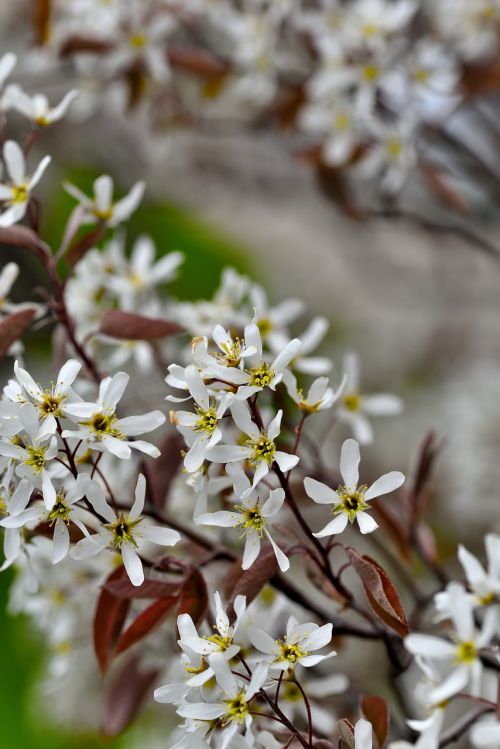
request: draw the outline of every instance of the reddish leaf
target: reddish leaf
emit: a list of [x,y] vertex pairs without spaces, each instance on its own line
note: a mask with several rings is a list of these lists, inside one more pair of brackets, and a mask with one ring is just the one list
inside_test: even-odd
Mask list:
[[317,166],[316,176],[318,185],[321,191],[327,198],[333,202],[350,218],[357,220],[361,219],[361,213],[353,198],[349,185],[344,173],[339,169],[325,164],[322,162]]
[[35,314],[35,308],[26,308],[8,315],[0,321],[0,360],[6,355],[11,345],[16,341],[21,338],[24,333],[31,323]]
[[168,57],[170,62],[173,66],[204,77],[211,78],[216,78],[224,75],[227,71],[226,66],[224,65],[215,58],[207,53],[198,49],[177,48],[171,47],[168,51]]
[[126,661],[120,668],[113,679],[105,699],[104,716],[101,730],[103,735],[107,737],[113,737],[118,735],[131,723],[138,713],[145,698],[150,692],[159,673],[157,669],[140,670],[138,659],[134,656]]
[[182,456],[181,451],[185,446],[184,440],[177,430],[173,430],[168,432],[159,447],[161,454],[158,458],[144,461],[143,466],[143,472],[146,474],[149,498],[155,506],[162,509],[165,505],[168,496],[171,483],[177,473],[182,462]]
[[436,460],[440,446],[433,432],[429,432],[420,445],[418,458],[413,480],[407,491],[406,499],[410,509],[410,527],[414,528],[426,511],[429,497],[428,487]]
[[178,600],[178,596],[167,596],[159,599],[142,611],[124,632],[120,637],[116,646],[116,654],[123,652],[155,630],[166,618]]
[[[268,547],[263,549],[255,562],[250,569],[242,572],[239,570],[239,577],[231,592],[228,608],[231,607],[237,595],[245,595],[247,606],[253,601],[263,588],[278,571],[278,566],[274,552],[272,548]],[[241,567],[240,560],[236,564]]]
[[402,638],[409,634],[408,624],[398,593],[383,568],[373,559],[367,555],[361,555],[353,547],[347,547],[346,551],[353,567],[360,578],[369,601],[374,611],[383,622],[398,633]]
[[451,184],[449,178],[445,172],[431,164],[421,164],[420,166],[422,173],[431,189],[441,202],[462,214],[468,214],[470,209],[465,199]]
[[156,599],[179,594],[180,586],[178,582],[173,582],[151,579],[146,579],[141,586],[133,586],[128,577],[118,580],[108,580],[104,587],[111,593],[118,598],[138,599]]
[[[98,599],[94,622],[94,647],[100,670],[103,675],[109,666],[115,653],[115,648],[123,628],[130,604],[130,600],[116,597],[104,586]],[[111,581],[120,580],[126,575],[125,569],[121,567],[109,575],[105,585]]]
[[104,315],[101,322],[101,332],[106,335],[116,338],[128,340],[153,340],[181,332],[182,328],[178,324],[162,319],[149,318],[135,313],[118,310],[108,310]]
[[177,609],[178,615],[185,613],[189,614],[193,620],[195,624],[200,623],[205,618],[208,608],[208,594],[206,584],[203,576],[199,570],[193,569],[189,574],[183,583]]
[[8,245],[22,248],[34,253],[44,261],[50,255],[50,251],[48,247],[33,230],[25,226],[19,225],[0,228],[0,244]]
[[106,228],[105,224],[101,223],[94,229],[86,233],[74,242],[68,251],[66,258],[68,264],[72,267],[83,258],[85,254],[99,242],[105,234]]
[[364,716],[372,725],[373,731],[378,743],[379,749],[383,749],[386,743],[389,727],[389,713],[387,704],[383,698],[376,696],[364,696],[362,700],[362,711]]
[[486,65],[482,64],[470,65],[464,67],[462,78],[462,85],[466,94],[470,97],[486,93],[492,93],[500,89],[500,59],[496,58]]
[[111,43],[104,41],[82,36],[75,35],[66,39],[59,51],[60,56],[63,57],[69,56],[76,53],[86,53],[102,55],[110,51],[113,47]]

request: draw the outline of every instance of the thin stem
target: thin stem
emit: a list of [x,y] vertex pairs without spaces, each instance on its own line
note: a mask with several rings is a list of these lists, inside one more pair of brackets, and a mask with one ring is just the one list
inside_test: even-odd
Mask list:
[[298,688],[301,693],[304,703],[306,709],[308,724],[308,739],[310,747],[312,747],[313,730],[312,721],[311,709],[310,704],[304,689],[301,684],[295,676],[294,682]]

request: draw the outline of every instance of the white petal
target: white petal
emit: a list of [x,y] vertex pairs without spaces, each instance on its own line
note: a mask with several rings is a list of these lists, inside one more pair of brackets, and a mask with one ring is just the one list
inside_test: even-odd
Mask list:
[[230,407],[231,414],[238,428],[245,434],[256,440],[259,436],[259,430],[252,420],[250,414],[247,404],[235,400]]
[[382,476],[373,483],[365,493],[365,499],[369,500],[375,497],[395,491],[398,488],[405,482],[405,475],[398,471],[392,471]]
[[279,567],[282,572],[286,572],[290,567],[290,563],[288,558],[275,542],[269,532],[265,529],[265,534],[267,537],[273,548],[276,558]]
[[306,477],[304,480],[304,488],[308,496],[316,502],[322,504],[333,504],[338,502],[338,496],[336,492],[326,485],[310,477]]
[[113,217],[110,223],[113,226],[127,219],[136,209],[142,199],[145,188],[145,183],[141,181],[136,183],[125,197],[115,203],[113,210]]
[[373,532],[378,526],[377,522],[367,513],[363,511],[359,511],[356,516],[356,519],[358,523],[361,534],[367,534]]
[[137,480],[135,491],[135,498],[134,503],[130,511],[130,516],[132,519],[136,519],[140,516],[142,512],[144,507],[146,488],[146,480],[144,474],[140,473]]
[[219,511],[212,513],[205,513],[197,516],[196,520],[197,524],[204,525],[210,525],[222,527],[233,527],[239,524],[241,518],[241,514],[227,511]]
[[261,513],[265,518],[271,517],[279,512],[283,505],[285,498],[285,493],[283,489],[277,488],[269,492],[269,497],[263,505],[261,509]]
[[283,473],[285,473],[294,468],[298,463],[300,459],[299,456],[290,454],[280,451],[276,451],[274,457],[275,461]]
[[30,190],[34,188],[37,185],[51,161],[51,156],[45,156],[40,162],[31,178],[30,178],[28,186]]
[[147,540],[163,546],[174,546],[181,538],[180,534],[175,530],[158,526],[150,526],[142,529],[142,536]]
[[189,365],[185,371],[185,375],[189,390],[197,404],[206,412],[209,408],[209,395],[208,390],[197,368],[193,365]]
[[464,665],[457,668],[436,688],[429,690],[428,694],[428,698],[431,704],[438,704],[461,692],[467,685],[469,681],[469,671],[468,666]]
[[473,612],[473,607],[471,603],[469,595],[462,584],[455,582],[450,582],[447,587],[450,614],[456,631],[458,636],[461,641],[469,641],[473,639],[475,630]]
[[22,149],[20,147],[15,141],[10,140],[5,142],[3,152],[4,158],[9,175],[14,184],[19,185],[23,183],[26,176],[25,161]]
[[315,537],[320,538],[340,533],[346,528],[348,522],[348,518],[345,513],[341,513],[328,523],[322,530],[318,532],[313,534]]
[[126,443],[119,439],[109,435],[106,435],[102,438],[101,443],[106,450],[117,457],[121,459],[129,459],[131,455],[131,449]]
[[360,718],[355,725],[355,745],[356,749],[372,749],[372,725],[366,720]]
[[258,533],[252,529],[247,533],[242,562],[242,569],[245,570],[249,569],[253,564],[259,555],[260,551],[260,539]]
[[363,397],[363,409],[368,413],[374,415],[395,415],[401,413],[403,406],[401,399],[395,395],[387,394],[378,394],[374,395],[368,395]]
[[276,415],[269,424],[267,431],[267,436],[273,441],[279,436],[281,428],[281,422],[283,414],[283,410],[279,410]]
[[276,643],[270,635],[262,629],[249,626],[247,632],[250,641],[255,648],[261,652],[267,654],[276,654],[278,651],[278,647]]
[[348,488],[355,489],[357,486],[359,479],[359,468],[360,456],[359,445],[354,439],[346,439],[341,448],[340,467],[340,471],[345,484]]
[[144,581],[144,573],[142,563],[138,555],[130,544],[124,544],[121,550],[124,565],[130,580],[134,586],[141,586]]
[[407,650],[414,655],[419,655],[430,658],[447,659],[454,658],[456,651],[456,647],[451,643],[441,638],[428,635],[418,634],[410,634],[405,639],[404,643]]
[[104,213],[109,210],[112,204],[113,190],[113,179],[108,175],[103,175],[95,180],[94,185],[95,204],[100,212]]
[[70,554],[71,558],[79,561],[88,559],[94,556],[104,549],[108,544],[109,536],[103,533],[99,533],[87,537],[79,541],[71,550]]
[[105,407],[114,412],[117,404],[121,399],[129,381],[129,375],[124,372],[118,372],[111,378],[106,383],[100,396]]
[[56,521],[54,528],[53,541],[53,556],[52,560],[54,565],[66,557],[70,546],[70,539],[68,529],[64,521],[60,520]]

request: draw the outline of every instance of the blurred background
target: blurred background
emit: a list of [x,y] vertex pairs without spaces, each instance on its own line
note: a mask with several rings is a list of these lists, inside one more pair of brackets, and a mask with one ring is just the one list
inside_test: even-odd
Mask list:
[[[61,189],[65,178],[90,194],[92,180],[101,173],[112,174],[122,194],[139,178],[147,182],[146,198],[130,223],[129,243],[141,231],[151,234],[160,253],[178,249],[185,254],[185,265],[171,292],[182,299],[211,298],[223,268],[230,265],[265,285],[274,304],[288,297],[300,297],[309,306],[302,330],[312,315],[322,314],[332,322],[322,350],[334,358],[336,378],[341,378],[343,353],[354,349],[360,355],[364,391],[398,393],[406,403],[402,416],[376,422],[375,443],[365,450],[368,462],[383,469],[411,470],[421,441],[431,429],[442,440],[431,504],[431,522],[442,559],[452,565],[458,539],[480,554],[483,533],[499,530],[500,440],[500,258],[499,213],[494,191],[457,217],[423,186],[421,177],[410,178],[398,200],[398,212],[377,197],[372,187],[359,190],[367,210],[347,216],[328,181],[284,145],[281,136],[270,128],[230,126],[147,131],[142,120],[110,106],[87,117],[71,117],[40,133],[31,158],[51,154],[53,161],[40,193],[46,206],[41,233],[55,247],[74,203]],[[119,740],[105,742],[66,723],[63,710],[47,710],[39,695],[45,648],[24,619],[6,614],[10,573],[0,577],[0,640],[1,644],[0,719],[2,744],[17,749],[90,749],[94,747],[133,747],[140,732],[140,745],[152,749],[163,744],[157,732],[148,739],[148,713],[139,727]],[[41,11],[43,3],[18,3],[15,14],[6,2],[0,9],[0,53],[13,49],[19,53],[33,42],[33,28],[20,16]],[[70,76],[65,67],[43,66],[37,71],[34,57],[15,79],[29,90],[43,91],[56,102],[68,88]],[[33,257],[1,247],[0,268],[12,258],[22,266],[22,275],[13,292],[15,302],[32,298],[33,288],[45,282]],[[48,334],[42,331],[27,339],[28,363],[42,367],[47,356]],[[345,434],[340,427],[321,442],[325,460],[335,456]],[[466,105],[458,120],[466,139],[478,138],[476,124],[470,120],[475,104]],[[8,377],[12,361],[2,363],[2,382]],[[323,436],[327,422],[320,417],[315,428]],[[495,93],[489,93],[485,106],[496,108]],[[490,141],[491,153],[498,154],[498,136]],[[27,128],[20,119],[20,134]]]

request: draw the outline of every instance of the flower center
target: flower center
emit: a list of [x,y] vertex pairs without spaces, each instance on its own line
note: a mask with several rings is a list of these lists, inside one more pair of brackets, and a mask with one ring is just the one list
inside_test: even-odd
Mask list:
[[336,491],[340,498],[340,502],[334,506],[333,510],[334,514],[344,513],[348,515],[349,521],[353,521],[357,513],[367,508],[368,506],[365,500],[365,494],[367,487],[363,486],[353,491],[345,487],[341,487]]
[[373,65],[366,65],[362,71],[363,78],[367,81],[371,82],[376,81],[379,75],[379,71],[377,66]]
[[295,664],[301,658],[308,654],[306,651],[302,650],[298,644],[289,643],[285,640],[281,641],[277,641],[280,648],[280,653],[276,661],[287,661],[290,663]]
[[101,210],[96,205],[92,211],[95,217],[103,221],[109,221],[113,216],[113,210],[112,206],[106,209]]
[[220,346],[221,351],[216,354],[217,359],[226,366],[231,367],[236,367],[239,363],[241,359],[242,343],[238,337],[236,337],[229,342],[222,343]]
[[47,520],[53,524],[57,520],[63,520],[67,524],[69,524],[69,517],[71,513],[71,508],[65,503],[64,495],[61,493],[57,495],[56,502],[47,516]]
[[342,402],[345,408],[350,411],[355,412],[359,411],[361,408],[361,396],[356,393],[351,393],[343,396]]
[[264,362],[259,367],[253,368],[250,372],[250,385],[258,387],[265,387],[269,385],[272,381],[274,377],[274,372],[270,368],[268,364]]
[[45,467],[46,463],[46,458],[45,456],[47,448],[45,447],[37,447],[30,445],[26,446],[26,450],[28,457],[23,463],[33,468],[34,472],[41,473]]
[[38,408],[42,416],[54,415],[55,416],[61,416],[62,412],[60,407],[62,403],[66,398],[66,396],[57,396],[51,391],[46,390],[43,396],[42,401],[38,404]]
[[274,462],[275,448],[274,442],[268,438],[266,434],[262,434],[255,440],[249,440],[248,443],[253,450],[253,454],[251,458],[252,463],[257,464],[262,461],[265,461],[269,466]]
[[26,202],[29,194],[28,185],[26,184],[14,185],[11,187],[12,191],[12,196],[10,200],[10,204],[22,204]]
[[106,435],[112,436],[119,439],[123,439],[123,436],[113,425],[118,419],[115,413],[96,412],[89,421],[82,423],[86,426],[90,427],[98,440],[103,438]]
[[244,693],[242,689],[234,698],[227,700],[223,700],[228,707],[227,711],[223,717],[223,726],[230,722],[242,723],[250,712],[244,697]]
[[261,513],[258,500],[254,507],[250,508],[246,507],[243,505],[237,505],[236,508],[241,513],[242,518],[239,524],[244,531],[244,536],[249,530],[253,529],[256,530],[260,537],[262,536],[264,528],[266,524],[265,519]]
[[134,537],[134,529],[142,521],[142,517],[136,520],[131,520],[130,517],[120,514],[114,522],[106,525],[105,527],[112,533],[113,537],[112,545],[114,549],[120,548],[125,544],[130,544],[137,546]]
[[217,633],[206,638],[208,641],[218,646],[219,651],[223,652],[229,648],[232,643],[232,634],[224,635]]
[[201,431],[206,432],[211,435],[216,430],[218,421],[217,414],[214,408],[211,408],[206,411],[196,406],[196,410],[199,416],[196,422],[195,427],[195,431]]
[[456,659],[461,663],[469,664],[475,661],[477,657],[477,651],[475,643],[472,641],[466,641],[460,643],[457,649]]
[[270,333],[272,329],[272,325],[271,321],[267,318],[263,318],[256,323],[262,338],[264,338]]
[[130,41],[131,46],[136,49],[140,49],[144,47],[147,41],[147,37],[145,33],[138,32],[131,36]]
[[480,597],[479,596],[479,601],[480,605],[487,606],[492,604],[495,600],[495,594],[492,592],[490,592]]

